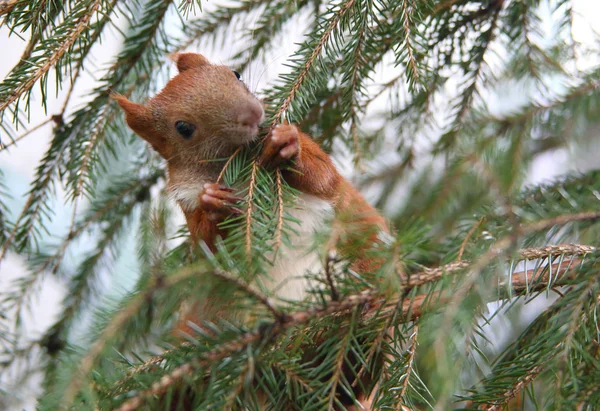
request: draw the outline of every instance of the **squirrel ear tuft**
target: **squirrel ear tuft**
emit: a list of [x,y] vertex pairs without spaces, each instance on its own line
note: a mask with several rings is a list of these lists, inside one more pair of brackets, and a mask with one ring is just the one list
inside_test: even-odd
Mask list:
[[172,60],[176,62],[179,72],[185,71],[189,69],[196,68],[206,65],[209,65],[210,63],[203,55],[196,53],[176,53],[169,56]]

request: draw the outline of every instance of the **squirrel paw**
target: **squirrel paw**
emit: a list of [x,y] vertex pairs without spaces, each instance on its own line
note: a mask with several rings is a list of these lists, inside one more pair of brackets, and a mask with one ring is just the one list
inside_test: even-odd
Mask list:
[[300,153],[299,131],[295,125],[284,124],[280,124],[275,126],[266,138],[264,148],[260,162],[264,165],[277,166],[285,162],[296,159]]
[[242,210],[236,207],[236,203],[243,200],[243,199],[233,194],[233,190],[232,188],[217,184],[204,184],[203,189],[199,196],[199,204],[201,209],[205,211],[212,221],[222,219],[232,214],[236,215],[243,214]]

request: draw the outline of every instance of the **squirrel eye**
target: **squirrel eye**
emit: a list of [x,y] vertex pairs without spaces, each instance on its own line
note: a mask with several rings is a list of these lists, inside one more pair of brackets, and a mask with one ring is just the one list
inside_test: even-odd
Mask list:
[[240,79],[241,81],[241,77],[240,73],[236,72],[238,71],[233,71],[233,72],[239,81]]
[[184,121],[178,121],[175,123],[175,127],[177,131],[183,138],[187,139],[191,138],[194,132],[196,127],[192,124],[188,123]]

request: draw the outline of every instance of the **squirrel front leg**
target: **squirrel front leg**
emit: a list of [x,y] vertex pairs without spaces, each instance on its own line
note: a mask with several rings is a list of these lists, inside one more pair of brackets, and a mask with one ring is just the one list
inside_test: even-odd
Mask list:
[[[263,153],[260,160],[263,165],[274,167],[279,167],[287,183],[292,187],[305,194],[312,195],[332,203],[336,213],[336,218],[344,229],[340,239],[339,250],[342,254],[357,255],[356,251],[370,248],[378,241],[378,235],[380,231],[388,232],[388,228],[385,220],[344,177],[340,175],[331,159],[312,138],[300,131],[295,125],[287,124],[281,124],[274,127],[266,139]],[[372,271],[382,264],[380,260],[362,256],[354,260],[354,268],[361,272]]]
[[[200,240],[205,242],[212,252],[216,252],[216,236],[224,237],[226,233],[217,225],[232,214],[239,214],[243,212],[234,205],[242,199],[234,194],[232,188],[217,184],[204,184],[203,188],[198,197],[198,207],[192,210],[184,209],[184,213],[190,233],[193,245],[197,245]],[[198,313],[202,312],[210,319],[219,315],[220,311],[215,309],[213,305],[205,301],[204,303],[198,302],[183,305],[180,312],[180,320],[175,330],[176,333],[182,333],[193,335],[195,331],[189,326],[188,321],[200,326],[203,320]]]
[[280,167],[287,182],[294,188],[306,194],[313,195],[324,200],[333,201],[337,199],[339,191],[343,178],[337,171],[330,157],[307,135],[301,132],[295,125],[281,124],[274,127],[266,139],[263,153],[260,160],[262,165],[274,167]]
[[217,184],[204,184],[203,189],[198,196],[198,207],[192,210],[184,210],[184,212],[193,244],[196,245],[200,239],[204,241],[211,250],[215,251],[215,242],[218,235],[223,236],[225,233],[217,225],[232,214],[241,214],[242,212],[235,204],[243,199],[234,194],[232,188]]

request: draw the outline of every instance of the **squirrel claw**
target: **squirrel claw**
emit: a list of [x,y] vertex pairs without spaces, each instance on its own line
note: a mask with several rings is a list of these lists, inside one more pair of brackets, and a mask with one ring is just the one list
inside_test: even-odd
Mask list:
[[233,194],[234,189],[217,184],[205,184],[202,191],[199,196],[199,200],[200,208],[206,212],[211,220],[216,220],[221,219],[229,215],[238,215],[244,213],[240,208],[236,207],[236,203],[243,200],[242,198]]
[[281,124],[273,128],[265,140],[265,144],[262,156],[261,155],[260,163],[264,165],[269,165],[276,166],[284,162],[291,160],[295,160],[300,154],[299,132],[295,125]]

